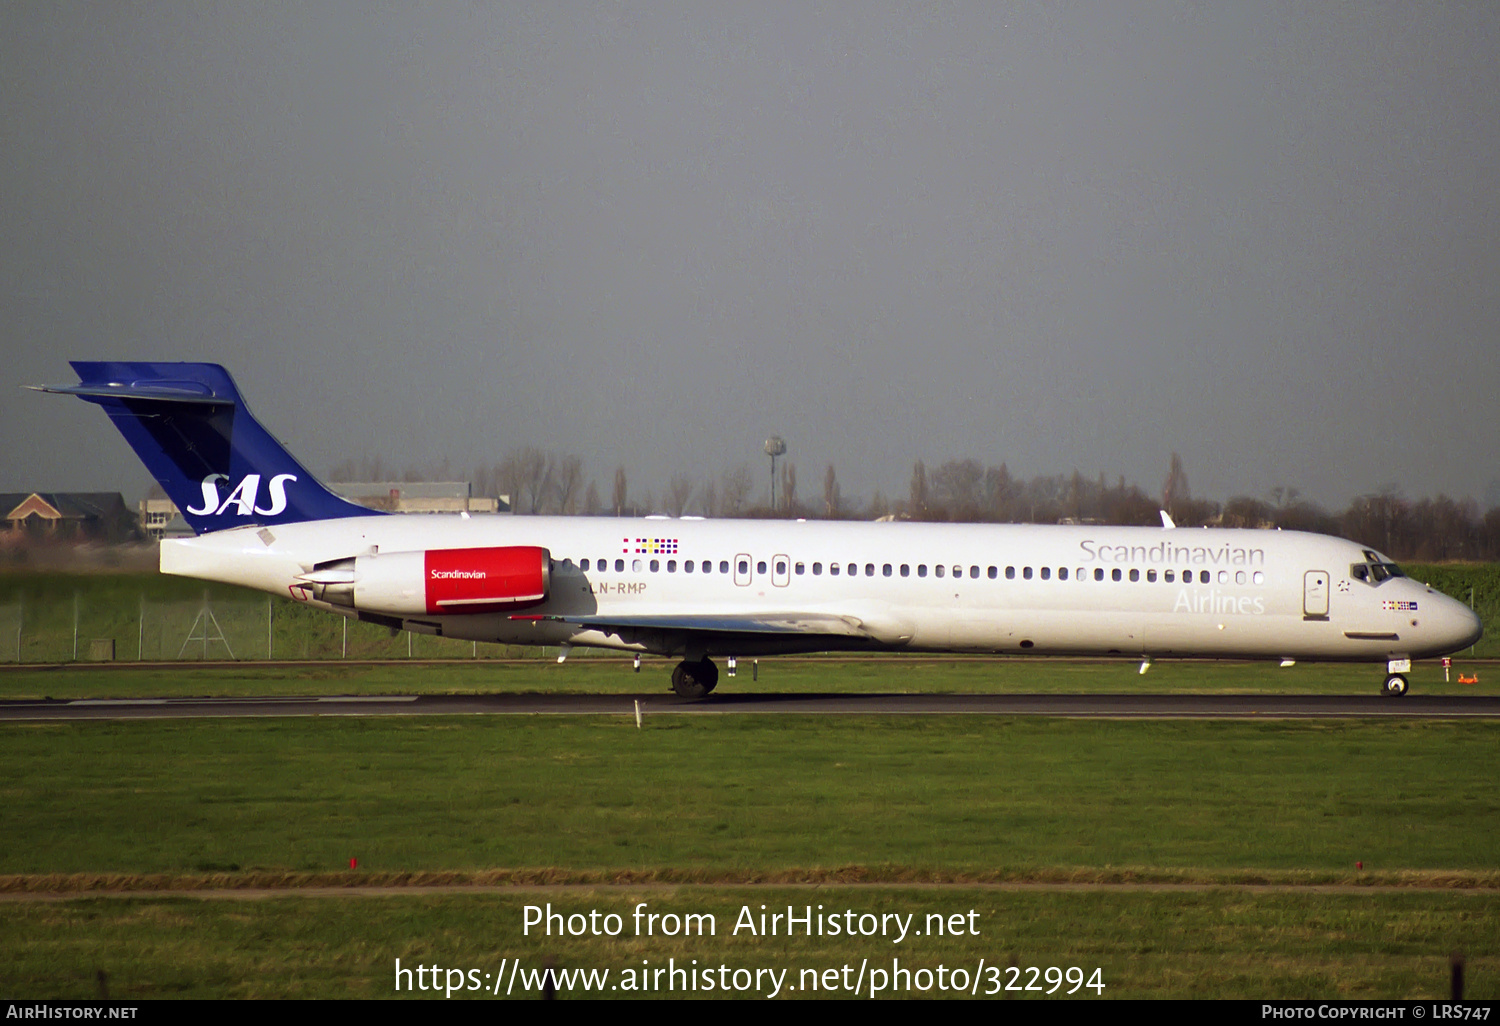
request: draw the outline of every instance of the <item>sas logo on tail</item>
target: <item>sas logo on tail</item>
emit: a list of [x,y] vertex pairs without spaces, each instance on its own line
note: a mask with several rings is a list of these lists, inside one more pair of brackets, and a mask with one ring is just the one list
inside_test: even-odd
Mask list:
[[220,499],[218,482],[227,482],[228,478],[221,474],[213,474],[204,478],[201,483],[203,499],[201,508],[189,507],[184,512],[200,516],[215,516],[224,514],[234,505],[235,515],[244,516],[255,514],[274,517],[287,509],[286,482],[298,480],[294,474],[279,474],[271,477],[267,485],[270,501],[269,507],[263,508],[256,505],[259,495],[261,474],[247,474],[226,498]]

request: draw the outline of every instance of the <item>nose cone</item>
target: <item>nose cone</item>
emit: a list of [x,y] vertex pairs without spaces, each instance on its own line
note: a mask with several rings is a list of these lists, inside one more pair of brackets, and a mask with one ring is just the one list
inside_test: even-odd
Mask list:
[[1434,611],[1437,615],[1435,624],[1437,637],[1435,639],[1439,644],[1443,653],[1453,652],[1474,645],[1483,634],[1483,625],[1478,615],[1465,604],[1449,597],[1434,595],[1441,602]]

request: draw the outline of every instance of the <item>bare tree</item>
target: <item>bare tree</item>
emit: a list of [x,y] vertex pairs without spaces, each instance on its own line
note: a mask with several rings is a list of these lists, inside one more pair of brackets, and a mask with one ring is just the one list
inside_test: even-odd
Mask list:
[[694,487],[692,480],[686,474],[676,474],[671,477],[666,498],[666,511],[670,516],[679,517],[686,512]]
[[1011,478],[1006,464],[1002,463],[998,468],[992,467],[987,469],[985,477],[985,486],[986,500],[990,514],[994,519],[1003,521],[1012,519],[1012,504],[1016,491],[1016,484]]
[[981,490],[985,474],[984,468],[976,460],[947,461],[930,474],[930,488],[932,505],[945,508],[954,520],[974,520],[979,516],[981,501]]
[[[530,446],[516,452],[515,456],[520,488],[520,494],[526,513],[535,514],[540,512],[550,490],[554,471],[554,457],[543,451]],[[520,512],[522,503],[517,503],[515,511]]]
[[724,515],[734,517],[743,513],[749,495],[753,487],[753,475],[748,465],[743,463],[724,473],[721,479],[721,509]]
[[826,468],[823,491],[825,514],[828,518],[837,518],[840,514],[840,488],[836,478],[834,467],[831,463]]
[[928,483],[924,463],[919,458],[914,465],[910,485],[909,508],[909,515],[915,518],[925,517],[929,507]]
[[797,479],[795,463],[791,461],[785,461],[782,468],[782,505],[790,516],[796,516],[796,493]]
[[583,513],[588,516],[596,516],[601,512],[602,504],[595,481],[590,478],[585,492]]
[[615,471],[612,498],[612,506],[616,517],[622,516],[627,502],[627,481],[624,469],[621,464]]
[[708,517],[719,516],[718,494],[716,482],[710,478],[701,488],[699,502],[701,514]]
[[1174,516],[1179,503],[1191,499],[1191,495],[1182,459],[1178,453],[1174,452],[1171,455],[1169,471],[1163,486],[1161,508]]
[[552,483],[553,489],[553,504],[557,512],[567,515],[577,514],[578,493],[582,479],[582,460],[580,456],[568,454],[558,459]]

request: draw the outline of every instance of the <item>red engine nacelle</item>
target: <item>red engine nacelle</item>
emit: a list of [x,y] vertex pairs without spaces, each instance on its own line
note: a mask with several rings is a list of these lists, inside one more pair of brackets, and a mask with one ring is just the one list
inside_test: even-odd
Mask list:
[[550,554],[542,547],[514,547],[429,550],[424,553],[426,612],[431,613],[473,613],[522,608],[542,603],[548,595]]
[[539,604],[546,600],[550,586],[550,553],[542,547],[510,546],[371,554],[320,565],[316,571],[299,578],[315,586],[314,597],[366,611],[394,614],[457,615],[511,611]]

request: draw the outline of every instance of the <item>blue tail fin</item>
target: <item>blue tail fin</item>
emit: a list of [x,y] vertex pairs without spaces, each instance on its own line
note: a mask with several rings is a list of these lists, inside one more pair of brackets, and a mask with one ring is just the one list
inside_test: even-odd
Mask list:
[[103,408],[197,534],[252,524],[268,525],[379,514],[375,511],[349,502],[332,493],[292,457],[251,415],[227,370],[214,364],[76,361],[71,364],[81,379],[77,386],[42,386],[43,391],[72,394]]

